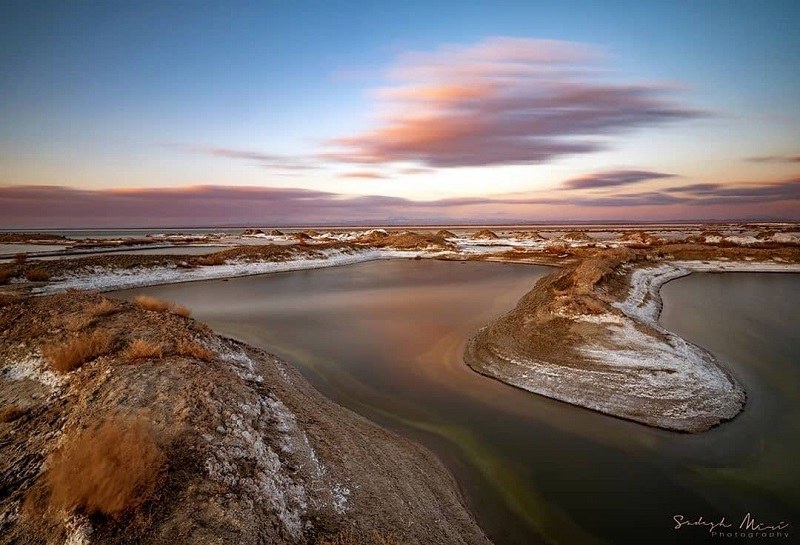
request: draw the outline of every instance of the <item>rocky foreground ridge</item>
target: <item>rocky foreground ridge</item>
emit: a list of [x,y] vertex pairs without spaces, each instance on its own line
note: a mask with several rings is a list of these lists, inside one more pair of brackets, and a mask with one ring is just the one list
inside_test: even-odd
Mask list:
[[130,303],[72,290],[60,294],[38,297],[1,296],[0,307],[0,543],[125,543],[348,544],[353,543],[480,544],[489,543],[465,508],[451,476],[430,452],[377,426],[321,396],[291,366],[262,351],[213,334],[206,326],[189,318],[187,309],[149,298]]

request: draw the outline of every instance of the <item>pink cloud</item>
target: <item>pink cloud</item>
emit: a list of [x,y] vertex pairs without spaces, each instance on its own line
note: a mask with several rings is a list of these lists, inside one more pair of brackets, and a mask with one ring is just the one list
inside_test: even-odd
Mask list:
[[674,90],[672,86],[654,83],[617,83],[602,80],[598,63],[602,54],[587,45],[556,41],[503,38],[494,38],[469,46],[449,46],[430,53],[405,54],[390,73],[398,84],[375,92],[380,118],[376,127],[366,132],[334,139],[323,156],[327,159],[359,163],[415,162],[431,167],[447,167],[539,163],[570,154],[592,152],[603,148],[609,135],[632,129],[701,116],[701,112],[683,107],[668,97]]

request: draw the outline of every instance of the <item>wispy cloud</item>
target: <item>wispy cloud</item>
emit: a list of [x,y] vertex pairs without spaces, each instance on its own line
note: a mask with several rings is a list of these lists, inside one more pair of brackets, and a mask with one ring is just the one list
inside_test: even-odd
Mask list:
[[697,183],[693,184],[664,188],[661,190],[670,193],[692,193],[697,194],[712,193],[717,189],[721,187],[721,184],[715,183]]
[[605,188],[624,186],[640,183],[645,181],[675,177],[675,175],[656,172],[637,170],[616,170],[614,171],[599,172],[568,180],[562,184],[564,188],[571,189],[582,189]]
[[385,179],[390,177],[377,171],[362,170],[364,171],[353,171],[341,173],[339,176],[340,178],[363,179]]
[[316,170],[321,167],[314,158],[272,154],[249,150],[236,149],[221,147],[188,145],[184,144],[170,144],[165,147],[183,152],[236,160],[248,161],[260,167],[279,170],[298,171]]
[[772,202],[784,200],[789,201],[800,200],[800,176],[784,180],[771,182],[759,182],[728,184],[695,184],[668,188],[663,191],[671,193],[683,193],[694,203],[701,204],[714,204],[743,202],[755,203]]
[[768,155],[764,156],[755,156],[746,158],[746,161],[750,162],[759,163],[800,163],[800,155]]
[[720,218],[743,217],[757,214],[800,220],[800,176],[782,181],[732,184],[693,184],[656,191],[641,191],[622,194],[587,194],[572,190],[476,197],[461,197],[424,201],[377,195],[354,196],[330,192],[290,188],[210,186],[116,190],[81,190],[57,186],[20,186],[0,187],[0,228],[176,226],[266,224],[272,225],[378,223],[491,221],[510,217],[520,219],[653,219],[653,213],[665,219],[687,219],[708,218],[713,207],[725,207],[715,212]]
[[398,84],[375,93],[381,116],[376,129],[332,140],[324,158],[345,162],[368,163],[416,162],[431,167],[449,167],[541,163],[569,154],[593,152],[605,147],[608,136],[631,129],[702,116],[702,112],[684,106],[669,97],[675,90],[672,86],[656,83],[619,83],[607,81],[599,63],[602,53],[589,46],[569,42],[523,39],[491,38],[470,46],[449,46],[430,53],[406,54],[391,73]]

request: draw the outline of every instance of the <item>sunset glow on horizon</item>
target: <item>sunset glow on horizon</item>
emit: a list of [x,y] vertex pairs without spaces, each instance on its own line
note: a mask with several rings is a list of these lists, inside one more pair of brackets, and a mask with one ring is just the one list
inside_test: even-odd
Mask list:
[[334,6],[316,2],[207,4],[4,3],[0,10],[0,89],[0,228],[123,227],[243,225],[511,223],[557,221],[800,220],[800,37],[795,30],[800,8],[795,2],[607,3],[580,1],[560,6],[532,2],[384,4]]

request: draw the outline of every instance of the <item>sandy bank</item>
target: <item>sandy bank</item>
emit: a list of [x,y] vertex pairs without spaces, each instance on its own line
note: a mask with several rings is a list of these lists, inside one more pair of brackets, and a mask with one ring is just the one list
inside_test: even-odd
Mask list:
[[[0,501],[0,543],[164,543],[321,543],[352,530],[357,542],[407,543],[464,544],[489,543],[462,504],[452,477],[430,452],[383,429],[324,398],[289,365],[264,352],[213,334],[202,324],[168,310],[157,311],[84,293],[69,293],[2,302],[0,309],[0,408],[4,414],[0,427],[0,484],[4,492]],[[59,453],[98,422],[135,418],[151,429],[156,447],[166,460],[155,490],[144,502],[111,517],[98,513],[88,517],[86,504],[54,508],[56,486],[47,468],[58,467]],[[87,338],[104,340],[80,366],[69,372],[54,370],[48,348]],[[116,470],[115,475],[135,474],[136,464]],[[92,472],[79,477],[92,480]]]
[[521,300],[516,308],[483,328],[470,339],[465,354],[466,363],[478,372],[529,391],[607,414],[670,430],[689,432],[703,431],[735,416],[742,410],[746,399],[744,390],[724,364],[707,351],[664,329],[658,322],[661,306],[660,287],[670,280],[698,271],[800,272],[800,264],[768,262],[705,260],[652,261],[630,252],[606,253],[544,278]]
[[33,289],[34,293],[54,293],[72,289],[106,291],[164,284],[228,278],[269,273],[286,272],[347,265],[382,259],[409,259],[424,255],[429,258],[441,255],[440,251],[425,252],[383,249],[351,250],[334,249],[317,251],[312,254],[300,254],[289,259],[256,261],[234,260],[216,265],[189,268],[173,263],[149,267],[111,268],[98,267],[92,270],[81,270],[61,275],[48,284]]

